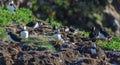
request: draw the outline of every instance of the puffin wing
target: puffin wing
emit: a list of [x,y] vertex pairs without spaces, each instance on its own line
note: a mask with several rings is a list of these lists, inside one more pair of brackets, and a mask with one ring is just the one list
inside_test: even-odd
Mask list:
[[36,23],[34,22],[30,22],[25,25],[29,27],[34,27]]
[[11,33],[11,38],[15,41],[20,42],[22,39],[17,36],[18,35],[12,34]]
[[101,31],[101,33],[103,33],[105,37],[110,36],[108,32],[105,31]]
[[7,35],[8,40],[11,42],[15,42],[11,37],[10,35]]

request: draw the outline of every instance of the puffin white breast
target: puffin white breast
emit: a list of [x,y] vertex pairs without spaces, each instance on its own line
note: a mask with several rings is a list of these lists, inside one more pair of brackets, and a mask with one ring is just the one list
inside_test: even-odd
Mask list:
[[37,22],[33,28],[34,28],[34,29],[39,27],[39,24]]
[[28,38],[29,34],[28,31],[22,31],[21,33],[20,31],[21,38]]
[[91,54],[96,54],[96,49],[91,48],[91,50],[90,48]]

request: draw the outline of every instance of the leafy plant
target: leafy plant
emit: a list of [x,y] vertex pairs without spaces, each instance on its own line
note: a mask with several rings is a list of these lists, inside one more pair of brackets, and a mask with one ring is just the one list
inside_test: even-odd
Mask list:
[[64,6],[62,7],[68,8],[69,4],[70,6],[69,0],[55,0],[55,4],[59,5],[60,6]]
[[0,28],[0,39],[5,41],[7,38],[6,34],[7,36],[7,34],[5,30],[6,29]]
[[79,30],[77,34],[81,36],[88,37],[89,36],[89,32],[87,32]]
[[32,12],[28,9],[23,8],[19,8],[16,10],[17,11],[13,13],[7,10],[2,8],[1,6],[0,9],[0,26],[3,26],[8,25],[12,22],[14,21],[15,22],[22,23],[26,23],[30,21],[35,20],[35,18],[32,18]]
[[61,24],[53,18],[48,18],[47,17],[46,22],[49,23],[53,26],[58,26],[56,27],[60,28]]
[[47,48],[48,51],[55,52],[56,51],[54,47],[52,46],[52,42],[50,41],[46,41],[46,39],[42,37],[37,37],[33,39],[28,39],[23,41],[24,44],[35,44],[39,47],[43,47]]
[[97,43],[99,46],[105,49],[111,50],[116,49],[114,50],[120,51],[120,37],[115,37],[111,39],[110,42],[104,41],[102,41],[98,40]]

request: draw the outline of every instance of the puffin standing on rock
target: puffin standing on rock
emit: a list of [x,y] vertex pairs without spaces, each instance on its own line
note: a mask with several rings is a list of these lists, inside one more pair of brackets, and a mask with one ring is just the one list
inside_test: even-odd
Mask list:
[[21,38],[23,38],[24,39],[29,37],[29,33],[26,29],[26,26],[24,26],[22,31],[20,33]]
[[32,35],[37,35],[36,30],[37,32],[40,26],[39,22],[32,21],[28,23],[27,22],[26,26],[31,28],[31,30],[29,30],[29,34]]
[[91,43],[89,50],[90,50],[91,56],[91,57],[95,58],[99,58],[97,56],[97,47],[95,43]]
[[7,9],[11,12],[15,12],[16,10],[16,8],[14,6],[14,2],[12,1],[11,0],[8,4]]
[[71,32],[71,29],[69,29],[66,25],[64,28],[65,33],[66,32],[68,32],[70,30]]
[[57,26],[54,25],[52,29],[54,31],[58,29]]
[[12,33],[11,29],[9,29],[7,31],[8,33],[7,37],[9,41],[13,43],[16,42],[21,42],[22,39],[16,35]]
[[73,34],[73,35],[77,33],[78,31],[78,29],[75,29],[71,27],[69,29],[69,33]]
[[106,31],[101,29],[97,29],[96,27],[93,27],[90,32],[89,37],[94,43],[97,39],[104,40],[109,40],[111,37]]
[[97,39],[99,31],[94,27],[93,26],[89,34],[90,41],[91,39],[93,43],[94,42],[97,40]]
[[102,40],[109,40],[112,36],[108,34],[105,30],[100,29],[99,33],[98,34],[98,38]]
[[90,48],[91,54],[96,54],[97,52],[96,48],[96,44],[95,43],[91,43],[91,47]]
[[39,23],[37,22],[32,22],[34,21],[27,23],[26,26],[31,27],[35,29],[39,27]]
[[64,42],[63,38],[62,40],[62,34],[61,36],[59,29],[58,32],[57,30],[53,36],[55,40],[55,44],[54,46],[58,52],[59,51],[61,50],[61,47]]
[[61,35],[59,30],[56,32],[55,33],[53,36],[55,38],[56,42],[57,45],[59,42],[64,43],[64,40],[62,39],[62,35]]

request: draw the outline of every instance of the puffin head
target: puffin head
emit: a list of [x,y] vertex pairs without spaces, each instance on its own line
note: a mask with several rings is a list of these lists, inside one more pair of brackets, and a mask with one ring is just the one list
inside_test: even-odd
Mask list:
[[26,26],[23,26],[23,30],[26,30]]
[[10,4],[14,4],[14,1],[12,0],[10,0],[9,4],[10,2]]

